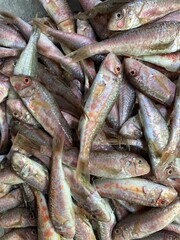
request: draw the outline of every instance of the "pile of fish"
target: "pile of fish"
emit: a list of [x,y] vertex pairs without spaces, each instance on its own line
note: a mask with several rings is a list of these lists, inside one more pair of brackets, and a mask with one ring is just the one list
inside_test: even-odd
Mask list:
[[0,152],[2,159],[0,163],[0,225],[1,231],[0,240],[56,240],[60,239],[91,240],[129,240],[133,239],[160,240],[180,240],[180,145],[180,0],[141,0],[131,1],[115,0],[102,2],[98,0],[78,0],[84,11],[77,14],[72,13],[66,0],[40,0],[49,17],[41,18],[37,16],[28,23],[22,19],[7,12],[0,12]]

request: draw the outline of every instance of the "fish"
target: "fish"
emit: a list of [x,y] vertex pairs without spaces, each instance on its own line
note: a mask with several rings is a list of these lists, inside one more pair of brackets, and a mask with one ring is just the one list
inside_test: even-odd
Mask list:
[[6,151],[7,151],[9,144],[9,129],[7,115],[6,110],[6,106],[5,102],[1,103],[0,104],[0,131],[1,135],[0,140],[0,152],[2,153]]
[[118,199],[115,199],[117,200],[113,200],[115,201],[125,208],[126,210],[127,208],[128,212],[134,213],[136,212],[143,211],[146,207],[141,205],[130,203],[130,202]]
[[83,35],[92,39],[96,40],[95,32],[94,31],[90,23],[86,20],[81,20],[77,19],[76,26],[77,24],[77,33]]
[[12,48],[0,47],[0,58],[4,58],[13,57],[19,56],[21,52],[21,49]]
[[176,199],[177,195],[177,193],[173,188],[162,185],[145,179],[139,178],[131,178],[127,179],[98,179],[94,180],[94,183],[97,190],[99,194],[103,197],[114,199],[118,199],[128,201],[145,206],[158,207],[164,207],[168,205],[174,200]]
[[159,55],[147,56],[138,57],[138,59],[143,60],[141,61],[149,62],[158,66],[162,67],[171,72],[179,72],[180,70],[180,52],[174,52],[176,53],[163,54]]
[[[114,229],[112,235],[112,239],[115,240],[124,240],[137,239],[142,238],[161,230],[170,223],[172,222],[175,217],[179,214],[180,210],[180,201],[178,198],[177,200],[173,202],[168,206],[164,208],[153,208],[146,211],[142,213],[129,215],[128,217],[118,223],[117,224]],[[143,227],[146,226],[146,228]]]
[[27,240],[37,240],[38,238],[36,228],[32,228],[28,227],[29,228],[23,228],[15,229],[7,233],[2,237],[0,238],[3,240],[14,240],[14,239],[18,240],[22,240],[26,239]]
[[180,234],[180,228],[179,224],[173,223],[171,223],[164,228],[164,229],[178,234],[179,236]]
[[15,189],[11,191],[6,195],[4,197],[0,198],[0,213],[4,212],[11,209],[15,208],[19,206],[23,203],[23,198],[22,193],[20,189],[21,188],[16,188],[18,189]]
[[11,209],[5,212],[0,214],[0,227],[5,228],[21,228],[32,227],[36,227],[37,223],[35,218],[33,214],[27,209],[25,208],[19,208],[21,207],[17,208]]
[[151,100],[140,92],[137,92],[138,101],[140,106],[139,114],[141,123],[143,127],[144,134],[148,145],[150,161],[151,161],[151,165],[154,173],[157,178],[159,178],[158,169],[162,162],[161,157],[166,146],[168,142],[169,136],[169,132],[166,121],[165,120],[159,111]]
[[125,75],[120,86],[119,91],[118,101],[119,119],[119,128],[121,128],[121,127],[131,114],[133,109],[136,97],[135,92],[131,85],[130,85],[125,77]]
[[24,182],[21,178],[16,175],[14,171],[9,167],[11,166],[8,166],[6,167],[0,171],[0,180],[1,184],[10,185],[20,184]]
[[111,205],[114,212],[117,220],[118,222],[122,220],[124,218],[130,214],[128,210],[120,204],[117,200],[113,199],[111,201]]
[[167,53],[176,52],[180,50],[179,38],[180,22],[161,22],[159,23],[154,23],[147,26],[135,29],[130,30],[126,32],[120,33],[113,37],[81,48],[67,55],[67,57],[72,59],[73,62],[77,62],[82,60],[93,56],[99,54],[106,54],[110,52],[114,52],[114,54],[124,56],[132,56],[136,57],[148,55],[163,54]]
[[109,207],[106,203],[104,199],[102,199],[94,187],[82,176],[81,175],[77,181],[75,170],[64,165],[63,168],[66,179],[70,187],[72,196],[76,201],[78,206],[84,208],[90,215],[92,219],[95,219],[101,221],[106,222],[110,221],[111,211]]
[[122,31],[131,29],[136,28],[143,25],[151,22],[157,19],[161,18],[170,13],[175,11],[180,10],[180,4],[178,0],[173,0],[171,3],[167,0],[154,0],[150,1],[146,0],[139,0],[137,1],[133,1],[126,4],[121,7],[114,12],[111,17],[108,24],[108,29],[111,31]]
[[2,103],[3,106],[3,103],[6,99],[8,96],[8,94],[10,87],[9,77],[5,76],[5,75],[0,73],[0,104]]
[[1,183],[0,186],[0,198],[4,197],[6,195],[12,190],[12,186],[7,184]]
[[13,157],[12,155],[11,165],[16,174],[21,178],[27,183],[31,186],[38,190],[42,191],[47,193],[48,189],[49,181],[49,176],[48,171],[46,167],[32,160],[26,156],[17,152],[14,152]]
[[21,100],[22,99],[10,99],[8,98],[7,102],[6,100],[7,109],[8,113],[12,115],[13,117],[14,118],[25,123],[32,125],[36,127],[40,127],[40,125],[27,109]]
[[[64,140],[64,136],[55,135],[53,139],[53,145],[52,143],[53,152],[51,168],[50,180],[49,189],[49,212],[51,217],[52,223],[58,233],[62,236],[66,238],[73,238],[75,234],[75,215],[73,209],[73,204],[71,196],[70,188],[65,178],[65,177],[62,164],[62,160]],[[61,208],[58,207],[61,206]]]
[[84,109],[86,116],[81,118],[79,123],[80,141],[80,152],[78,157],[77,174],[77,178],[84,169],[86,175],[88,175],[88,164],[89,154],[93,140],[102,127],[106,118],[110,111],[118,96],[118,92],[122,79],[122,67],[120,62],[114,53],[109,53],[103,62],[89,91],[89,95],[88,96],[85,104]]
[[145,65],[137,60],[130,58],[126,58],[124,61],[125,66],[125,70],[129,80],[132,85],[141,92],[143,93],[150,98],[162,104],[171,105],[174,99],[175,95],[175,91],[176,87],[174,83],[172,82],[166,77],[158,71]]
[[180,22],[180,17],[179,13],[180,15],[180,10],[170,13],[162,18],[161,18],[157,20],[158,22],[171,21],[176,21]]
[[18,49],[22,49],[26,46],[26,42],[25,40],[19,32],[12,26],[7,24],[8,23],[4,21],[0,21],[0,45],[4,47],[14,48]]
[[45,197],[44,196],[41,192],[37,191],[34,191],[35,196],[36,198],[38,214],[38,240],[60,240],[61,238],[59,234],[57,233],[56,232],[52,224],[49,214],[48,208]]
[[177,240],[179,239],[179,235],[175,233],[168,231],[163,231],[165,230],[161,231],[160,231],[150,235],[148,237],[142,238],[140,239],[145,240],[168,240],[170,239]]

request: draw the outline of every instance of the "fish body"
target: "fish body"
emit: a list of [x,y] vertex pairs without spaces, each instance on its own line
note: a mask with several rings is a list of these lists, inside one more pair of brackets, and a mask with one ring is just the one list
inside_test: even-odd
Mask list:
[[[75,215],[73,209],[73,205],[71,195],[70,188],[65,178],[62,163],[63,148],[64,140],[62,136],[56,135],[58,136],[54,136],[53,141],[53,152],[51,170],[50,181],[49,196],[50,194],[49,201],[49,210],[52,222],[57,232],[62,236],[68,238],[73,238],[75,234]],[[58,207],[61,206],[60,208]]]
[[84,168],[87,174],[88,172],[88,160],[92,142],[94,138],[102,127],[106,118],[118,96],[119,87],[121,83],[122,77],[122,67],[120,62],[116,56],[111,52],[105,59],[102,64],[94,82],[89,91],[89,94],[85,105],[84,110],[87,116],[83,118],[82,117],[79,123],[80,139],[80,151],[78,159],[77,174],[78,176]]
[[49,181],[49,177],[47,169],[43,166],[27,157],[26,156],[16,152],[13,155],[11,163],[13,170],[27,183],[36,189],[37,189],[43,192],[47,192],[48,188]]
[[116,225],[113,231],[112,238],[114,240],[123,240],[140,239],[161,230],[170,223],[172,222],[175,217],[179,214],[180,210],[180,200],[178,199],[172,203],[168,206],[164,208],[153,208],[142,213],[129,215],[129,216],[120,222]]
[[12,48],[10,48],[0,47],[0,58],[2,58],[15,57],[20,55],[21,51],[20,49]]
[[137,1],[133,1],[126,4],[121,7],[113,13],[109,21],[108,28],[112,31],[118,31],[127,30],[138,27],[153,21],[162,17],[170,13],[175,11],[180,10],[180,4],[178,0],[175,0],[171,1],[171,3],[167,0],[154,0],[150,1],[146,0],[139,0]]
[[131,178],[129,179],[101,179],[95,180],[95,185],[98,192],[102,197],[130,201],[134,203],[146,206],[159,207],[167,206],[169,204],[177,197],[177,193],[173,188],[164,186],[150,181],[145,179],[137,178]]
[[1,236],[1,240],[25,240],[23,239],[30,240],[37,240],[38,238],[36,228],[19,228],[21,229],[16,229],[11,231],[7,233],[2,237]]

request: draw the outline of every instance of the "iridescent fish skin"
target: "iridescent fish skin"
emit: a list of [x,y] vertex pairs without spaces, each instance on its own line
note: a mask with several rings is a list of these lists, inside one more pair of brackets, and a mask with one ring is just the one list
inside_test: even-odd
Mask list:
[[179,235],[175,233],[169,231],[165,231],[163,230],[148,236],[149,237],[141,238],[141,240],[179,240]]
[[53,154],[52,159],[50,179],[49,196],[49,210],[51,218],[53,225],[58,233],[62,236],[66,238],[73,238],[75,234],[75,215],[73,209],[73,205],[71,195],[70,188],[65,178],[62,163],[63,148],[64,142],[64,138],[63,136],[55,135],[53,139]]
[[75,31],[74,27],[74,22],[72,18],[71,19],[72,15],[71,10],[68,4],[67,0],[54,0],[48,1],[44,0],[40,0],[40,1],[47,12],[57,25],[58,29],[60,29],[65,32],[73,32]]
[[7,233],[2,237],[1,236],[1,240],[26,240],[24,239],[29,240],[38,240],[38,238],[36,228],[31,228],[27,227],[29,228],[22,228],[13,230]]
[[22,101],[19,99],[8,99],[6,103],[7,105],[7,110],[9,114],[10,114],[16,119],[23,122],[34,126],[39,127],[40,125],[34,118],[24,105]]
[[79,206],[83,207],[91,216],[93,218],[100,221],[108,222],[110,219],[110,214],[111,212],[105,201],[100,196],[94,187],[82,176],[81,175],[77,181],[75,170],[72,169],[64,165],[63,167],[64,171],[67,181],[70,186],[71,192],[73,197],[76,201],[78,205]]
[[177,193],[173,188],[164,186],[150,181],[145,179],[137,178],[131,178],[127,179],[101,179],[95,180],[95,185],[98,192],[102,197],[110,198],[115,199],[120,199],[134,203],[146,206],[158,207],[162,207],[166,206],[172,202],[177,196]]
[[114,53],[109,53],[103,62],[97,75],[89,91],[89,94],[85,105],[84,110],[86,114],[86,117],[81,118],[79,123],[80,139],[80,151],[78,159],[77,172],[77,176],[79,176],[83,169],[88,175],[88,163],[89,153],[91,148],[92,142],[94,138],[100,130],[103,125],[106,118],[118,96],[118,92],[122,79],[122,67],[120,62]]
[[159,54],[168,53],[179,51],[180,47],[179,37],[180,33],[180,22],[161,22],[159,23],[154,23],[144,27],[130,30],[124,33],[120,33],[109,39],[90,45],[86,46],[75,51],[67,55],[73,60],[71,61],[77,62],[84,59],[88,58],[97,54],[103,54],[113,52],[117,55],[132,56],[139,56]]
[[20,177],[21,178],[30,185],[39,190],[43,192],[47,192],[48,188],[49,180],[48,172],[46,168],[46,167],[43,166],[27,157],[26,156],[16,152],[12,155],[11,165],[13,169]]
[[19,228],[32,227],[36,226],[36,220],[35,218],[29,210],[25,208],[16,208],[12,209],[0,214],[0,227],[5,228]]
[[166,226],[173,221],[173,220],[180,212],[180,200],[178,199],[172,203],[168,206],[164,208],[157,208],[155,209],[153,208],[142,213],[129,215],[128,217],[118,223],[115,227],[113,231],[112,238],[114,240],[126,240],[137,239],[142,238],[161,230]]
[[18,31],[13,27],[6,24],[8,23],[1,21],[0,22],[0,45],[6,47],[13,48],[17,48],[21,49],[25,47],[26,46],[26,42],[25,41]]
[[141,123],[143,127],[144,134],[148,145],[150,161],[151,161],[151,165],[154,173],[157,178],[158,176],[158,166],[160,166],[162,161],[161,160],[161,156],[168,142],[169,137],[169,133],[166,121],[165,120],[159,111],[151,100],[140,92],[137,92],[138,101],[140,106],[139,114]]
[[[137,59],[143,60],[141,61],[149,62],[151,63],[159,66],[162,67],[171,72],[176,72],[180,71],[180,52],[174,52],[176,53],[163,54],[159,55],[147,56],[143,56]],[[180,16],[180,13],[179,14]]]
[[150,1],[146,0],[138,0],[140,1],[135,1],[128,3],[113,13],[109,21],[108,28],[112,31],[120,31],[135,28],[153,21],[162,17],[170,13],[175,11],[180,10],[180,4],[178,0],[173,0],[171,3],[167,0],[154,0]]
[[23,76],[14,76],[9,79],[10,80],[15,90],[21,98],[24,104],[34,117],[51,136],[52,134],[52,137],[55,132],[64,132],[66,140],[66,144],[68,145],[72,144],[71,130],[69,126],[64,118],[62,114],[59,110],[57,104],[54,99],[52,95],[47,91],[45,87],[38,82],[33,79],[29,77]]
[[37,43],[39,39],[40,35],[40,32],[38,28],[36,27],[34,27],[33,31],[29,40],[28,43],[18,59],[18,60],[14,69],[14,75],[23,75],[27,76],[34,77],[37,75],[37,69],[38,65],[37,54]]
[[23,203],[23,196],[21,191],[19,187],[18,189],[13,190],[9,193],[3,197],[1,198],[0,199],[0,213],[4,212],[10,209],[17,207]]
[[180,22],[180,9],[179,11],[173,12],[167,15],[162,18],[159,19],[158,22],[171,21],[176,21]]
[[125,70],[129,80],[133,86],[146,95],[162,104],[171,105],[174,99],[175,93],[175,84],[172,82],[166,77],[158,71],[145,65],[139,61],[131,58],[127,58],[124,60],[125,66]]
[[118,105],[119,115],[119,127],[121,127],[131,114],[132,111],[134,106],[135,100],[135,92],[131,85],[128,82],[126,78],[125,80],[125,75],[119,89]]
[[38,211],[38,240],[60,240],[61,238],[59,234],[57,233],[56,232],[53,226],[50,218],[48,209],[45,197],[44,196],[41,192],[37,191],[34,191],[34,192],[36,199]]
[[174,104],[173,111],[171,115],[171,127],[170,134],[167,145],[166,146],[163,152],[161,157],[160,166],[158,170],[159,172],[159,177],[163,179],[163,174],[161,173],[167,170],[168,168],[169,163],[173,162],[177,156],[179,139],[180,133],[180,79],[179,77],[177,84],[176,91],[176,95]]

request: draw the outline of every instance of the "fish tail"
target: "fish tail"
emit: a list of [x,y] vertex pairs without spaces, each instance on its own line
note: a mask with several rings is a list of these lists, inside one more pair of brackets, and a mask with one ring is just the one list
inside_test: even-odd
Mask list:
[[87,159],[79,158],[77,163],[76,174],[76,178],[79,179],[82,175],[83,173],[83,175],[86,179],[89,183],[90,182],[90,178],[89,165]]
[[52,147],[53,151],[53,155],[57,155],[56,156],[58,155],[61,159],[62,157],[63,151],[65,138],[64,134],[60,133],[62,134],[55,134],[53,138]]
[[42,32],[47,34],[49,26],[46,25],[42,23],[36,18],[33,19],[33,24],[37,26],[40,30]]
[[73,62],[78,62],[92,56],[92,54],[89,46],[85,46],[75,51],[70,53],[71,54],[66,55],[66,57],[70,57],[71,58]]
[[8,12],[6,12],[0,11],[0,19],[1,17],[4,21],[5,20],[9,23],[14,23],[14,22],[16,18],[14,15]]

